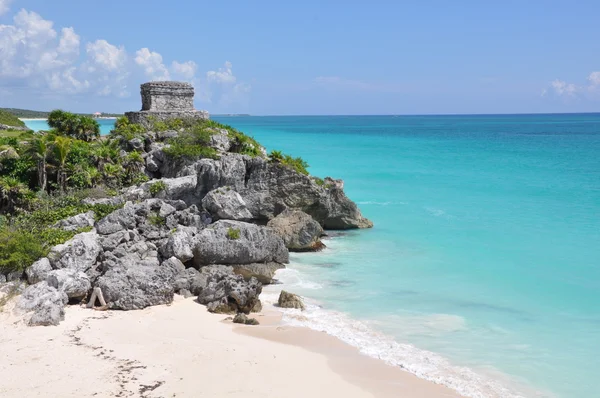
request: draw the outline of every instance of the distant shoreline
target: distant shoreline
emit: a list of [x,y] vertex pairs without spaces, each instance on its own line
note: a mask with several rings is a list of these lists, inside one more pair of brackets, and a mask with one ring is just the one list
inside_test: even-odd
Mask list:
[[[19,120],[24,121],[39,121],[43,120],[44,121],[48,119],[46,118],[19,118]],[[114,120],[118,119],[116,118],[118,117],[96,117],[98,118],[93,118],[95,119]]]

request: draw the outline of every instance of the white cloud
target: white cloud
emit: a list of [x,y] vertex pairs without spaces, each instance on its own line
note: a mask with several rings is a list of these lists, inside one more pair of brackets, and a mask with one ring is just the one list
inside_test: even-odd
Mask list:
[[565,95],[568,96],[574,96],[578,90],[578,88],[573,84],[567,83],[563,81],[557,79],[552,82],[551,81],[551,86],[556,94],[557,94],[561,96]]
[[[60,94],[94,93],[101,96],[123,97],[131,95],[132,88],[147,80],[168,80],[172,77],[192,83],[197,87],[197,99],[223,104],[245,103],[251,88],[249,84],[238,81],[232,70],[233,66],[228,60],[220,69],[209,71],[205,74],[198,74],[198,65],[192,60],[182,62],[174,61],[169,64],[165,62],[161,54],[145,47],[134,53],[128,53],[124,47],[110,43],[101,39],[82,43],[81,38],[72,27],[55,28],[53,22],[45,19],[35,12],[21,10],[14,15],[12,24],[0,25],[0,92],[9,93],[17,87],[20,91],[29,90],[33,93],[60,98]],[[0,0],[0,14],[7,11],[10,0]]]
[[174,60],[171,67],[174,75],[179,77],[185,80],[192,80],[195,76],[197,69],[197,65],[195,62],[191,61],[180,63]]
[[4,14],[9,10],[10,4],[13,1],[11,0],[0,0],[0,16]]
[[118,71],[126,66],[127,58],[127,54],[123,46],[118,47],[109,43],[105,40],[96,40],[95,42],[86,44],[86,49],[89,60],[93,65],[93,68],[100,68],[109,71]]
[[227,84],[231,84],[236,82],[236,78],[232,72],[232,62],[226,61],[223,68],[219,68],[217,71],[209,71],[206,73],[207,79],[210,82],[223,83]]
[[136,64],[142,67],[147,77],[154,81],[165,80],[170,80],[170,74],[167,68],[163,63],[163,59],[161,55],[156,52],[152,52],[147,48],[142,48],[136,52],[135,60]]
[[596,71],[591,73],[588,78],[592,87],[600,86],[600,71]]

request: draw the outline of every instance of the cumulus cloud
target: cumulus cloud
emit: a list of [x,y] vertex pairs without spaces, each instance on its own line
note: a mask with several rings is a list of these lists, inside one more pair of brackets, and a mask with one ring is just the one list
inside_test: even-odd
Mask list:
[[557,79],[552,82],[551,81],[551,86],[555,92],[556,94],[561,95],[574,96],[576,93],[578,89],[574,84],[567,83],[563,81]]
[[236,83],[236,78],[232,72],[232,62],[226,61],[223,68],[220,68],[216,71],[208,71],[206,75],[207,75],[207,80],[210,82],[222,83],[227,84]]
[[154,81],[166,80],[170,80],[170,74],[167,68],[163,63],[162,55],[156,52],[152,52],[147,48],[142,48],[136,52],[135,60],[136,64],[143,68],[145,73],[147,77]]
[[[251,89],[250,85],[239,81],[233,73],[233,67],[230,61],[225,62],[223,67],[198,75],[198,65],[193,61],[173,61],[168,65],[160,53],[145,47],[133,53],[128,53],[124,46],[112,44],[102,39],[83,43],[73,27],[55,28],[54,23],[31,11],[21,10],[14,15],[12,24],[0,25],[0,93],[10,93],[11,89],[28,90],[32,93],[56,96],[62,94],[93,93],[102,96],[124,97],[131,95],[132,88],[147,80],[169,80],[174,78],[192,83],[197,87],[197,98],[210,102],[230,104],[246,100]],[[0,14],[7,11],[10,0],[0,0]]]
[[596,72],[591,72],[587,78],[588,83],[584,85],[578,85],[558,79],[556,79],[550,83],[549,88],[542,91],[542,96],[546,96],[550,92],[551,92],[558,96],[565,97],[593,96],[599,92],[600,92],[600,71],[594,71]]
[[199,99],[204,102],[215,103],[224,107],[228,107],[234,104],[240,104],[246,106],[249,100],[249,95],[251,91],[251,85],[243,82],[239,82],[233,71],[233,65],[230,61],[226,61],[223,67],[213,70],[207,71],[205,81],[200,82],[200,89],[197,90]]
[[600,71],[595,71],[597,72],[593,72],[589,75],[588,80],[590,81],[590,85],[593,87],[600,86]]
[[10,4],[13,1],[11,0],[0,0],[0,16],[4,14],[9,10]]
[[174,60],[171,67],[174,75],[185,80],[191,80],[195,77],[197,69],[197,65],[195,62],[191,61],[180,63]]

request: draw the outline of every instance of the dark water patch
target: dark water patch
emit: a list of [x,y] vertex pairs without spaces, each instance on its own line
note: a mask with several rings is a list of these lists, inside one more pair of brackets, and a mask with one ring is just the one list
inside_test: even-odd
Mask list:
[[332,287],[337,287],[342,288],[354,286],[356,283],[355,281],[344,279],[340,280],[336,280],[330,281],[327,283]]
[[313,265],[318,267],[325,268],[336,268],[341,266],[343,264],[339,262],[325,262],[323,263],[314,263]]

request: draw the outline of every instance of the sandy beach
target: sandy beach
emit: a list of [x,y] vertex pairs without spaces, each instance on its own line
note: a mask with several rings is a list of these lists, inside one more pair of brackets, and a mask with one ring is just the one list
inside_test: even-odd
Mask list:
[[100,312],[73,306],[67,307],[65,321],[56,327],[28,327],[10,311],[10,302],[0,314],[0,342],[3,352],[0,369],[4,377],[0,389],[1,397],[158,397],[329,397],[333,396],[356,397],[459,397],[453,391],[418,378],[406,372],[360,354],[355,349],[323,333],[281,325],[276,312],[257,314],[262,326],[234,325],[223,316],[208,313],[204,307],[189,299],[178,297],[172,305],[151,307],[141,311],[114,311]]

